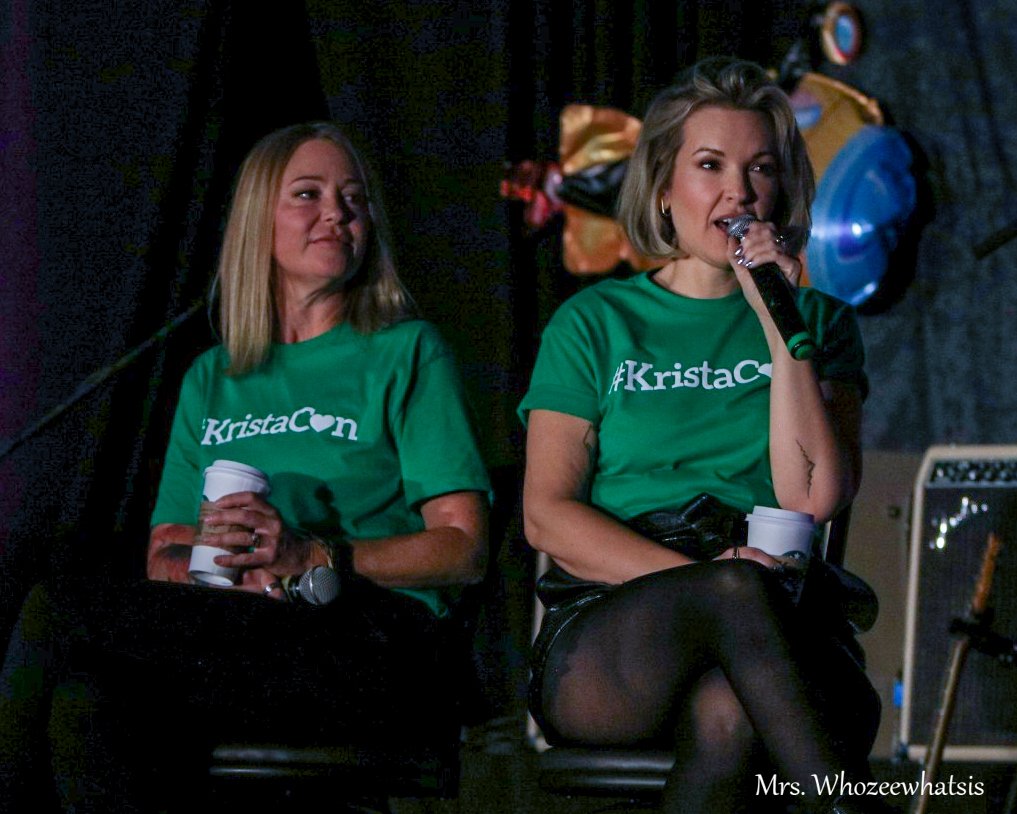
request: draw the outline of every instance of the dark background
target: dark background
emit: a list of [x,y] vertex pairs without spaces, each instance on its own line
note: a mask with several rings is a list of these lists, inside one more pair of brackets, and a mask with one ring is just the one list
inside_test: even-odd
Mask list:
[[[513,412],[525,386],[541,326],[557,304],[578,286],[561,268],[559,227],[524,237],[519,206],[498,198],[505,162],[557,156],[559,111],[569,101],[609,105],[640,116],[652,95],[694,59],[714,54],[736,54],[775,68],[808,21],[808,4],[791,0],[748,2],[485,0],[276,3],[274,12],[234,0],[6,0],[0,6],[0,439],[12,439],[71,395],[82,380],[115,360],[203,296],[214,268],[220,225],[234,171],[249,146],[268,130],[298,120],[330,116],[356,131],[382,175],[405,281],[457,350],[482,426],[485,456],[511,498],[522,455],[522,434]],[[1017,314],[1017,240],[977,261],[970,247],[1017,218],[1014,208],[1017,102],[1012,86],[1013,53],[1017,52],[1017,10],[1010,0],[858,0],[867,27],[866,51],[853,66],[820,69],[875,97],[916,146],[926,224],[916,247],[916,261],[891,267],[890,275],[908,285],[890,308],[862,317],[872,385],[863,431],[866,449],[917,452],[940,442],[1007,444],[1015,439],[1017,344],[1010,339]],[[150,507],[180,378],[192,358],[215,340],[201,314],[0,461],[0,642],[31,583],[56,572],[141,574]],[[513,521],[498,561],[500,571],[482,645],[493,712],[518,700],[530,560]]]

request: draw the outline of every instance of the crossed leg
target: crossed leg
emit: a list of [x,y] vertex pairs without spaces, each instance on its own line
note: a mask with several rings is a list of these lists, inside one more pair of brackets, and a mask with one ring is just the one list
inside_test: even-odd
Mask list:
[[557,740],[606,745],[665,744],[676,749],[678,757],[664,796],[664,811],[739,811],[758,803],[755,773],[771,767],[782,780],[795,784],[807,798],[817,796],[816,778],[834,777],[842,770],[857,780],[869,776],[865,759],[878,721],[879,701],[860,668],[831,641],[800,617],[767,571],[753,562],[722,561],[675,568],[629,582],[585,610],[561,632],[548,656],[542,678],[543,714]]

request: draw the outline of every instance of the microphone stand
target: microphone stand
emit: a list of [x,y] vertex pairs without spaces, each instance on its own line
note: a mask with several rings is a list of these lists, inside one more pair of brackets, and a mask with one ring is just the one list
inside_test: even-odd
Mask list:
[[94,372],[81,382],[71,396],[59,404],[12,439],[5,441],[0,447],[0,462],[43,428],[53,422],[71,407],[111,377],[129,366],[140,356],[152,347],[164,340],[206,306],[206,300],[199,300],[154,334],[130,350],[114,363]]

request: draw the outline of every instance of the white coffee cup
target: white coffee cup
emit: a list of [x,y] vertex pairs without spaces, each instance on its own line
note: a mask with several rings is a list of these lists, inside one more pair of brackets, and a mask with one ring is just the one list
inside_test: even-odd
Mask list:
[[204,522],[205,516],[214,510],[213,502],[222,497],[240,492],[253,492],[263,496],[271,492],[267,476],[258,469],[239,462],[224,460],[217,460],[204,470],[201,505],[199,509],[197,545],[193,546],[188,574],[197,582],[222,587],[234,584],[238,573],[236,568],[228,568],[215,564],[214,556],[230,555],[237,552],[218,547],[206,545],[202,542],[204,535],[211,532],[220,533],[235,530],[247,531],[246,527],[229,525],[211,526]]
[[215,557],[222,555],[233,555],[234,551],[218,547],[200,544],[196,544],[192,548],[189,570],[189,574],[194,581],[207,585],[218,587],[227,587],[235,584],[239,569],[218,565],[215,561]]
[[813,515],[805,513],[757,505],[750,514],[746,515],[748,526],[747,545],[761,550],[773,557],[788,561],[800,560],[811,555],[815,524]]
[[227,495],[242,492],[253,492],[265,496],[270,490],[267,476],[260,470],[242,463],[226,460],[215,460],[213,464],[205,469],[202,496],[203,501],[213,502]]

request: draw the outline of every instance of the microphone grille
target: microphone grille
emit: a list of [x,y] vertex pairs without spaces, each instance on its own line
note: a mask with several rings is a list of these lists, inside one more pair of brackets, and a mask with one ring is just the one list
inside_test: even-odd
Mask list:
[[727,234],[731,237],[740,240],[743,236],[749,225],[757,219],[752,214],[745,214],[733,218],[728,222],[727,229]]
[[338,574],[333,570],[325,566],[316,566],[303,574],[300,578],[298,587],[300,596],[313,605],[327,605],[336,599],[340,592],[340,580]]

